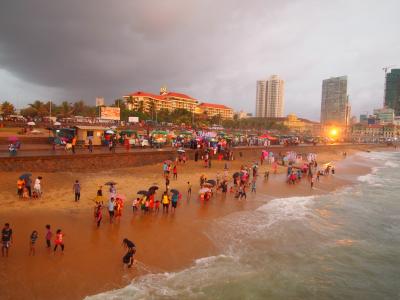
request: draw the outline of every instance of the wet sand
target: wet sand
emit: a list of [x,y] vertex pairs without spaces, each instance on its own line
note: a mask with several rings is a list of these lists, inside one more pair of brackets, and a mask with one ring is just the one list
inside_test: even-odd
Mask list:
[[[178,181],[171,180],[170,187],[179,189],[184,195],[175,213],[143,215],[140,211],[133,215],[131,208],[131,202],[137,191],[156,184],[163,190],[164,184],[160,163],[152,166],[114,170],[94,173],[63,173],[33,174],[33,178],[42,175],[44,196],[39,200],[19,200],[15,195],[15,182],[20,173],[0,173],[0,181],[2,188],[0,206],[0,223],[10,222],[14,234],[14,241],[10,250],[10,258],[0,258],[0,299],[81,299],[85,296],[125,286],[136,276],[152,272],[176,271],[193,263],[193,259],[216,254],[218,251],[207,237],[207,232],[212,220],[237,211],[255,208],[271,198],[308,195],[329,192],[352,182],[340,176],[321,177],[321,181],[316,183],[316,189],[311,190],[308,179],[293,186],[285,183],[283,173],[286,169],[281,167],[279,175],[270,174],[269,180],[265,182],[262,175],[269,165],[260,166],[256,195],[248,193],[248,200],[237,200],[230,194],[225,196],[218,194],[208,203],[198,202],[199,175],[204,174],[210,179],[214,179],[218,170],[222,175],[224,162],[213,161],[211,170],[203,168],[203,163],[190,161],[186,166],[178,167]],[[109,224],[107,210],[103,209],[103,221],[100,228],[96,228],[93,216],[93,200],[98,186],[109,180],[116,180],[118,193],[126,195],[128,199],[125,205],[123,215],[119,224]],[[51,224],[53,233],[60,227],[65,234],[65,254],[53,253],[45,248],[45,224]],[[137,257],[138,263],[131,269],[123,269],[121,260],[124,252],[120,242],[126,237],[134,241],[138,248]],[[368,173],[370,168],[348,156],[349,165],[342,164],[336,173],[356,176]],[[337,150],[318,154],[318,164],[342,159],[341,152]],[[249,165],[259,157],[246,157],[229,164],[229,177],[244,164]],[[35,229],[39,231],[39,237],[36,248],[36,257],[28,256],[30,232]],[[72,185],[75,179],[79,179],[82,185],[82,196],[79,204],[73,201]],[[193,185],[192,198],[186,199],[186,183],[189,179]],[[104,194],[106,199],[108,194],[105,186]],[[349,155],[354,151],[346,151]]]

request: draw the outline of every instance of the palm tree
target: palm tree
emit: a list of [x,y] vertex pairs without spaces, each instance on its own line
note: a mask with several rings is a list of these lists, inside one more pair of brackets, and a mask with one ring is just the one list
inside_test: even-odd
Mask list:
[[35,116],[42,117],[47,116],[49,113],[48,109],[45,103],[41,102],[43,101],[36,100],[34,103],[30,104],[29,105],[30,109],[31,107],[33,111]]
[[79,100],[79,101],[74,103],[73,106],[73,111],[74,115],[81,115],[85,112],[86,108],[86,105],[83,100]]
[[11,115],[15,113],[15,108],[12,104],[7,101],[6,101],[2,103],[0,110],[1,110],[1,114],[3,117]]
[[65,101],[63,101],[59,107],[59,115],[64,118],[67,118],[71,116],[73,112],[73,108],[69,102]]

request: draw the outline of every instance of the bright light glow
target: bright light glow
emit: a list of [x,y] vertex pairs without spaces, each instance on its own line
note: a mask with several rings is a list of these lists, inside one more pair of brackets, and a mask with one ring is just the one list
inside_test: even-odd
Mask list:
[[330,131],[330,135],[333,137],[337,136],[338,132],[337,129],[331,129]]

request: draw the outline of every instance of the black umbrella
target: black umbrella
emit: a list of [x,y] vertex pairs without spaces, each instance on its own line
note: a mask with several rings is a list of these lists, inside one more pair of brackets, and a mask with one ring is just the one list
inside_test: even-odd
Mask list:
[[147,195],[148,192],[143,190],[141,190],[137,192],[137,194],[142,195]]
[[21,177],[18,178],[22,179],[26,179],[32,176],[32,174],[30,173],[25,173],[19,176]]
[[233,178],[236,178],[240,176],[240,174],[241,173],[237,172],[233,174]]
[[170,190],[172,194],[179,194],[179,191],[175,189],[172,189]]
[[160,188],[157,186],[152,186],[149,188],[149,192],[151,190],[157,190]]
[[206,183],[208,183],[214,186],[216,185],[216,181],[214,180],[207,180]]
[[111,185],[109,186],[114,185],[115,185],[118,183],[111,181],[107,182],[106,181],[105,185]]

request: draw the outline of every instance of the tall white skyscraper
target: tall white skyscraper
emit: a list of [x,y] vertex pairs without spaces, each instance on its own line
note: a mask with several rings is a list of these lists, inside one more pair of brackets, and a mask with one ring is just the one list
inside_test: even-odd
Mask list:
[[263,80],[257,81],[256,104],[256,117],[265,117],[270,118],[283,117],[284,109],[284,81],[276,75],[272,75],[268,80]]
[[325,125],[349,125],[350,115],[350,107],[348,99],[347,90],[347,76],[342,76],[340,77],[336,77],[323,80],[322,88],[321,111],[321,123]]

